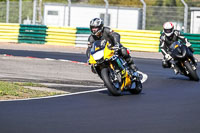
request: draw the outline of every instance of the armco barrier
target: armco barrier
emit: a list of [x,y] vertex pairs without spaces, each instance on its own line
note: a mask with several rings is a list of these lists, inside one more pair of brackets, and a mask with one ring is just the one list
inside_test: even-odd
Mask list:
[[195,52],[193,53],[196,54],[200,54],[200,34],[196,34],[182,33],[182,35],[186,37],[192,45],[192,47],[193,47]]
[[21,24],[20,27],[18,41],[20,43],[28,43],[39,44],[43,44],[45,43],[46,31],[47,27],[44,25],[25,25]]
[[[150,31],[138,30],[134,31],[130,30],[124,30],[114,29],[114,31],[119,33],[121,36],[121,42],[123,45],[131,50],[138,51],[139,51],[158,52],[159,48],[159,42],[160,32],[158,31]],[[76,36],[77,36],[76,41],[76,45],[80,45],[85,46],[87,45],[88,38],[90,33],[91,33],[89,29],[90,28],[77,27],[77,31]]]
[[[87,27],[57,27],[41,25],[22,25],[16,24],[0,23],[0,42],[10,42],[29,43],[40,44],[59,45],[72,46],[87,47],[88,39],[88,38],[90,34],[91,33],[89,28]],[[159,31],[136,30],[128,30],[114,29],[115,32],[118,32],[121,36],[121,42],[123,45],[131,50],[136,51],[157,52],[159,51],[159,39],[161,32]],[[200,34],[199,34],[180,33],[184,36],[191,42],[193,49],[194,47],[195,53],[193,54],[200,54]]]
[[53,45],[60,45],[69,46],[73,46],[75,45],[76,35],[76,28],[70,27],[58,27],[48,26],[46,39],[46,43],[44,44]]
[[0,42],[18,42],[19,28],[20,28],[19,24],[14,24],[0,23]]
[[123,45],[124,46],[130,49],[130,50],[139,51],[156,52],[160,51],[159,50],[159,42],[160,32],[158,31],[139,30],[126,30],[114,29],[114,31],[119,33],[121,36],[121,42]]
[[76,35],[76,42],[75,40],[76,46],[84,47],[87,47],[88,39],[89,36],[91,32],[90,32],[89,28],[81,27],[77,27],[76,30],[77,28]]

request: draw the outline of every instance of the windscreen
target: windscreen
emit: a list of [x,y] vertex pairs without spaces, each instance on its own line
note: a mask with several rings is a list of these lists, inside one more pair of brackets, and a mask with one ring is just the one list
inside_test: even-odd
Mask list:
[[101,50],[105,48],[105,46],[106,42],[102,40],[98,40],[96,41],[92,44],[91,53],[91,54],[95,54],[94,53]]

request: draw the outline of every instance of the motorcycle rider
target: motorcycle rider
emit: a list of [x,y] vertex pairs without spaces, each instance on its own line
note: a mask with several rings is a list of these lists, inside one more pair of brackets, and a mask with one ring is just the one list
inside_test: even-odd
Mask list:
[[[127,51],[127,48],[123,47],[121,43],[120,45],[120,35],[112,30],[108,27],[105,27],[104,24],[103,20],[99,18],[95,18],[90,21],[90,28],[91,34],[88,39],[88,48],[91,49],[93,43],[97,40],[104,40],[109,41],[110,46],[109,47],[117,46],[121,48],[121,49],[118,53],[125,59],[129,66],[134,72],[138,70],[133,60],[130,55]],[[94,73],[93,67],[92,70]]]
[[[169,49],[171,44],[174,44],[172,43],[179,40],[179,39],[184,43],[185,43],[187,47],[191,50],[192,54],[194,51],[192,47],[191,48],[191,43],[186,39],[188,38],[183,38],[185,37],[181,36],[180,31],[176,30],[174,30],[174,26],[172,22],[166,22],[165,24],[164,22],[163,28],[163,32],[160,37],[160,45],[161,53],[162,53],[164,57],[162,61],[162,66],[165,68],[173,68],[176,75],[177,73],[178,75],[179,71],[178,67],[174,64],[173,64],[169,61],[173,58],[170,56]],[[196,62],[196,59],[195,60]]]

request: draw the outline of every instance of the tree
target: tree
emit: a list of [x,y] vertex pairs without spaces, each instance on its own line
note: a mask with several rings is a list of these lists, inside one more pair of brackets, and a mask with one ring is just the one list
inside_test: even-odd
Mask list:
[[165,0],[164,2],[164,6],[176,6],[176,0]]
[[[141,0],[108,0],[108,1],[110,5],[114,5],[118,6],[116,5],[127,6],[135,6],[143,4],[139,1]],[[88,0],[88,3],[93,4],[105,4],[104,0]]]
[[159,0],[156,0],[155,5],[158,6],[163,6],[163,1]]

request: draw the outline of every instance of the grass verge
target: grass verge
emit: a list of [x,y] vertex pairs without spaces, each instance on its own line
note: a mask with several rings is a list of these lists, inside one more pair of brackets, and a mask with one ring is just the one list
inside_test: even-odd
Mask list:
[[35,90],[25,88],[22,86],[26,86],[41,87],[45,87],[45,86],[38,84],[30,83],[32,82],[22,83],[18,82],[16,83],[1,81],[0,82],[0,100],[16,99],[33,98],[40,97],[51,96],[60,94],[62,93],[51,92]]

